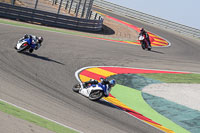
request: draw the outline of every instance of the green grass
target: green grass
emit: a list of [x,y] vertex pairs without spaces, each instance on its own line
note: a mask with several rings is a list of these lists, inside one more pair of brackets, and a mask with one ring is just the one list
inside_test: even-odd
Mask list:
[[[159,83],[175,83],[179,84],[183,83],[188,84],[200,84],[200,74],[179,74],[157,73],[148,73],[146,74],[125,74],[117,75],[109,77],[110,78],[114,78],[119,82],[118,86],[117,84],[113,90],[112,88],[111,94],[114,96],[123,103],[129,107],[145,116],[162,125],[167,128],[172,130],[178,133],[187,133],[191,131],[198,130],[196,127],[190,128],[187,127],[189,126],[185,126],[181,120],[185,120],[187,116],[193,117],[198,113],[194,113],[190,110],[187,115],[185,114],[181,116],[180,114],[184,112],[180,112],[174,116],[175,118],[162,116],[162,112],[156,112],[159,110],[154,110],[157,102],[157,107],[160,107],[161,111],[173,111],[169,113],[176,113],[174,108],[174,111],[173,108],[178,107],[183,110],[184,105],[182,108],[182,106],[172,102],[169,104],[170,101],[167,101],[161,98],[159,100],[159,97],[154,99],[148,97],[148,101],[149,99],[153,104],[149,104],[145,101],[143,97],[145,95],[141,92],[142,88],[150,84]],[[197,121],[188,119],[187,123],[191,124],[193,121],[194,123]],[[172,109],[166,109],[168,108],[170,104]],[[178,118],[179,117],[180,118],[175,121],[174,119]],[[192,125],[196,125],[198,124],[194,124]],[[173,107],[171,106],[174,105]]]
[[126,105],[137,112],[141,113],[142,115],[147,117],[156,122],[169,129],[172,130],[177,133],[189,133],[189,131],[188,131],[172,121],[167,118],[163,116],[157,112],[150,106],[149,106],[143,98],[142,96],[142,92],[138,90],[121,85],[118,84],[111,90],[111,94],[117,98],[120,101],[124,104]]
[[54,122],[47,120],[36,115],[23,110],[8,104],[4,102],[0,101],[0,111],[4,112],[5,113],[9,114],[16,117],[30,122],[35,124],[39,126],[55,132],[58,133],[77,133],[77,131],[75,131],[69,128],[67,128]]
[[[61,33],[63,33],[73,35],[78,35],[88,37],[90,37],[102,39],[108,39],[116,41],[129,41],[131,40],[125,40],[118,38],[114,38],[107,36],[104,35],[104,36],[100,34],[101,35],[95,34],[97,35],[93,34],[89,34],[86,32],[82,32],[74,30],[63,29],[59,28],[51,27],[47,27],[40,25],[36,25],[27,23],[23,23],[16,21],[7,20],[3,19],[0,19],[0,23],[5,24],[13,25],[14,26],[19,26],[29,28],[41,30],[50,31]],[[137,41],[130,41],[132,42],[136,42]]]
[[196,84],[200,84],[200,74],[174,74],[158,73],[149,73],[151,74],[147,73],[149,74],[140,74],[141,76],[145,76],[144,77],[153,79],[161,81],[167,83],[181,83]]

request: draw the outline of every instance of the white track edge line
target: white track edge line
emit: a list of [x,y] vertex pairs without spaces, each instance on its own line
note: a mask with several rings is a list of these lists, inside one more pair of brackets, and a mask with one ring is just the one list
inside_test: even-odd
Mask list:
[[[17,108],[25,111],[40,117],[49,121],[53,122],[66,128],[68,128],[78,132],[82,133],[82,132],[78,130],[71,127],[65,125],[54,120],[52,120],[46,117],[33,112],[24,108],[20,107],[16,105],[6,101],[2,99],[0,99],[0,101],[4,102]],[[12,114],[11,113],[11,115],[12,115]]]
[[[126,44],[127,45],[138,46],[140,45],[126,43],[122,42],[117,42],[108,40],[104,40],[108,38],[97,38],[99,37],[95,38],[85,35],[79,35],[75,34],[65,33],[57,31],[46,30],[44,29],[39,29],[39,27],[35,28],[30,27],[28,26],[29,27],[16,25],[10,24],[0,23],[0,24],[5,25],[7,25],[15,27],[23,28],[36,30],[43,31],[52,32],[52,33],[67,34],[68,35],[81,37],[91,39],[103,41],[110,42],[115,44],[116,43]],[[159,48],[165,47],[169,47],[167,46],[163,46]],[[52,27],[46,27],[49,28],[54,28]],[[152,46],[155,47],[160,47],[158,46]]]
[[[87,66],[89,67],[84,67],[80,69],[75,72],[75,76],[79,83],[81,84],[82,83],[79,77],[79,73],[84,70],[89,68],[102,67],[119,67],[121,66]],[[141,68],[129,67],[120,67],[122,68],[130,68],[135,69],[133,68],[137,69],[152,70],[164,71],[179,72],[196,73],[194,72],[180,71],[165,70],[157,69],[153,69]],[[150,126],[159,130],[163,132],[164,132],[164,131],[146,122],[132,115],[131,115],[125,111],[122,110],[122,111],[135,118]],[[115,108],[119,108],[117,106],[109,102],[104,99],[102,99],[109,103],[115,106],[117,107]]]
[[[109,103],[113,105],[117,108],[118,108],[129,115],[133,117],[146,124],[150,126],[163,132],[162,130],[154,126],[153,126],[146,122],[132,115],[131,115],[125,111],[121,109],[115,105],[109,102],[104,99],[102,99]],[[80,79],[78,75],[82,70],[95,67],[96,66],[92,66],[88,67],[85,67],[80,69],[75,72],[75,76],[79,83],[81,84],[82,82],[81,83]],[[99,67],[101,67],[100,65]],[[105,67],[105,66],[104,65],[104,67]],[[165,133],[165,132],[164,131],[164,133]]]

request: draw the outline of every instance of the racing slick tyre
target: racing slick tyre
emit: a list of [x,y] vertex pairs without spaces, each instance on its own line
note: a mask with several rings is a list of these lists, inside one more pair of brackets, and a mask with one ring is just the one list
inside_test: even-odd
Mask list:
[[102,90],[94,90],[90,93],[89,98],[90,100],[95,101],[99,100],[100,99],[104,96],[104,94]]
[[146,47],[144,42],[141,42],[141,46],[144,51]]

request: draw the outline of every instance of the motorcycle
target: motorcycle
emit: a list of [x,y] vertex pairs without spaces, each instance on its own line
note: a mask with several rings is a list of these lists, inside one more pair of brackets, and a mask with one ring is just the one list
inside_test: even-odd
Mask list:
[[140,41],[142,49],[144,50],[147,49],[150,51],[152,47],[151,46],[149,43],[149,41],[144,37],[146,36],[140,35],[139,34],[138,40]]
[[[15,47],[15,49],[18,50],[16,51],[20,53],[21,52],[28,51],[31,52],[29,50],[32,48],[33,49],[28,42],[30,41],[29,38],[23,39],[25,38],[20,38],[22,39],[19,39]],[[32,42],[32,43],[36,44],[37,40],[33,39]]]
[[76,84],[72,89],[73,91],[78,93],[88,98],[93,101],[95,101],[100,100],[103,96],[104,98],[105,94],[104,92],[108,89],[105,88],[109,86],[105,85],[99,84],[93,84],[87,87],[83,87],[83,85],[81,84]]

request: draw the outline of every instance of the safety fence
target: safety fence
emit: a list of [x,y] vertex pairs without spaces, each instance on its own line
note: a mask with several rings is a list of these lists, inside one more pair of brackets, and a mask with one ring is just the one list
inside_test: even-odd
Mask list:
[[99,14],[92,10],[93,2],[96,0],[47,0],[49,1],[53,4],[51,5],[57,5],[61,4],[64,9],[69,13],[71,13],[75,15],[73,16],[84,18],[98,20],[103,19],[103,17]]
[[55,13],[77,17],[91,19],[91,15],[95,14],[91,11],[93,3],[94,0],[0,0],[0,2],[7,3],[14,5],[21,6],[21,7],[25,7],[38,10],[47,11],[53,13]]
[[94,6],[94,7],[105,10],[112,13],[128,17],[128,18],[132,18],[141,21],[156,25],[160,26],[161,27],[173,30],[178,32],[184,34],[198,38],[200,38],[200,30],[187,26],[170,21],[160,18],[147,14],[131,9],[109,2],[102,0],[95,0],[93,4]]
[[96,20],[92,20],[81,18],[74,17],[60,14],[56,13],[52,13],[50,12],[33,9],[25,7],[18,6],[0,2],[0,17],[8,18],[13,19],[17,19],[21,21],[36,23],[37,23],[45,25],[58,27],[72,29],[80,30],[85,31],[98,31],[102,30],[103,20],[104,19]]

